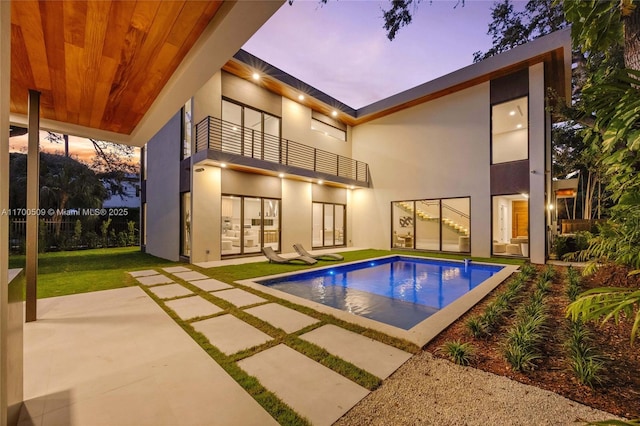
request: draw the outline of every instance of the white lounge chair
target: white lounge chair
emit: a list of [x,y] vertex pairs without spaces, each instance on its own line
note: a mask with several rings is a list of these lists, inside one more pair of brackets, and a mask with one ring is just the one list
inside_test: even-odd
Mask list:
[[336,261],[345,259],[342,255],[334,253],[330,253],[314,255],[310,253],[299,243],[293,245],[294,250],[300,255],[304,256],[318,260],[334,260]]
[[318,262],[317,260],[307,256],[300,256],[292,258],[286,258],[279,256],[271,247],[267,246],[262,248],[262,252],[269,261],[271,263],[285,264],[294,263],[295,261],[299,261],[305,264],[312,265]]

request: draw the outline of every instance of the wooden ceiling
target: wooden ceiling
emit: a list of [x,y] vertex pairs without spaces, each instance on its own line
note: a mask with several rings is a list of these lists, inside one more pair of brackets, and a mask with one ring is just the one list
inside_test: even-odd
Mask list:
[[83,1],[75,0],[54,1],[14,0],[11,4],[11,113],[27,114],[28,89],[41,91],[41,117],[48,119],[129,135],[147,111],[173,73],[220,8],[222,1],[180,0],[142,0],[138,1],[118,0]]

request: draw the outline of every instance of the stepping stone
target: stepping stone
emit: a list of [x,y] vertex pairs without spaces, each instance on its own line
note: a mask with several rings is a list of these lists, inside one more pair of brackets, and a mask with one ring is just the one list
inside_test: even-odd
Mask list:
[[176,266],[172,267],[162,268],[165,272],[170,273],[184,272],[188,272],[191,271],[190,269],[182,266]]
[[186,320],[199,317],[209,316],[220,312],[223,310],[202,297],[196,295],[195,297],[187,297],[166,302],[166,305],[176,313],[181,319]]
[[174,282],[172,279],[164,275],[157,275],[145,276],[137,278],[136,277],[137,281],[144,285],[148,286],[152,286],[160,284],[166,284]]
[[157,275],[159,274],[157,271],[153,270],[142,270],[138,271],[133,271],[128,273],[133,277],[141,277],[153,275]]
[[266,302],[266,300],[260,297],[246,291],[239,289],[233,288],[235,289],[226,290],[217,292],[213,295],[227,301],[232,304],[238,307],[242,307],[251,305],[263,302]]
[[182,272],[176,272],[172,274],[183,280],[187,281],[200,280],[209,278],[209,277],[203,274],[196,271],[194,271],[188,270],[190,271]]
[[179,284],[171,284],[152,287],[148,289],[161,299],[166,299],[171,298],[193,294],[191,291]]
[[359,367],[380,378],[385,379],[411,357],[412,354],[374,340],[356,333],[346,330],[334,325],[325,325],[300,336],[300,338],[317,345],[331,353]]
[[352,382],[346,378],[283,344],[280,344],[238,362],[239,366],[249,374],[257,378],[261,384],[274,393],[297,412],[308,419],[312,425],[331,425],[368,394],[368,390]]
[[214,279],[210,279],[191,281],[189,283],[205,291],[210,292],[226,289],[230,289],[234,287],[233,286]]
[[294,310],[275,303],[270,303],[264,305],[253,307],[244,311],[274,326],[283,330],[287,333],[292,333],[313,324],[319,322],[319,320]]
[[270,341],[272,338],[268,335],[230,314],[226,314],[218,317],[192,323],[195,330],[203,334],[209,341],[213,345],[228,356],[238,352]]

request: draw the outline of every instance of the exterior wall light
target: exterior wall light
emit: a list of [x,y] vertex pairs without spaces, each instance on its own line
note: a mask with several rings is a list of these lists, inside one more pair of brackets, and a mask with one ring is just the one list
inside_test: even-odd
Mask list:
[[196,168],[194,171],[198,173],[201,172],[203,172],[205,169],[202,167],[198,167],[200,168]]

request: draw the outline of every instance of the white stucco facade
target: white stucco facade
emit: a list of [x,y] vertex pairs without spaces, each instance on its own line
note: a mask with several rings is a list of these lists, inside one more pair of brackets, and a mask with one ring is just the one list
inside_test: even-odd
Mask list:
[[[416,88],[413,101],[409,91],[361,110],[373,118],[355,120],[349,125],[343,125],[344,141],[311,129],[312,118],[317,118],[316,104],[299,102],[273,88],[280,86],[258,82],[220,69],[193,97],[194,126],[208,117],[217,125],[208,128],[209,138],[224,138],[236,130],[236,125],[224,124],[225,104],[231,103],[247,117],[274,117],[279,120],[279,164],[286,169],[285,143],[304,144],[312,157],[317,149],[335,156],[337,162],[354,159],[368,165],[370,181],[353,185],[321,173],[282,172],[278,164],[268,164],[252,153],[248,162],[237,156],[217,155],[225,150],[193,140],[189,170],[189,188],[191,204],[189,261],[196,263],[232,256],[255,254],[277,233],[276,250],[290,253],[295,242],[311,248],[351,246],[385,249],[395,248],[452,251],[478,257],[516,255],[540,264],[546,261],[550,155],[550,118],[545,109],[547,87],[552,85],[544,71],[551,59],[540,54],[548,49],[566,48],[566,33],[556,41],[545,39],[456,72]],[[153,235],[158,231],[152,203],[177,203],[180,197],[168,180],[176,178],[178,159],[155,159],[168,154],[172,149],[153,146],[180,143],[179,137],[169,140],[166,126],[148,145],[150,171],[159,160],[168,173],[164,173],[162,195],[147,196],[149,221],[147,252],[176,260],[180,255],[177,240],[182,225],[179,208],[168,213],[164,236]],[[526,102],[524,128],[499,135],[491,129],[495,105],[515,99]],[[428,218],[418,210],[418,202],[446,203],[454,210],[460,210],[467,224],[444,224],[446,217]],[[235,207],[233,220],[221,212],[221,199],[235,197],[256,204],[278,202],[277,215],[268,216],[254,207]],[[403,214],[420,223],[407,225],[400,244],[396,243],[398,231],[392,208],[404,202]],[[518,220],[526,222],[517,224],[512,208],[521,196],[528,201]],[[422,232],[440,239],[439,245],[417,244]],[[520,74],[519,91],[511,97],[510,76]],[[509,183],[511,171],[519,173],[519,189]],[[170,121],[171,134],[181,133],[180,121]],[[247,139],[248,118],[237,124]],[[524,147],[508,147],[516,140],[526,140]],[[253,237],[267,228],[267,223],[272,236]],[[259,141],[250,150],[267,150]],[[503,148],[506,160],[500,158],[494,150]],[[383,113],[371,113],[375,106]]]

